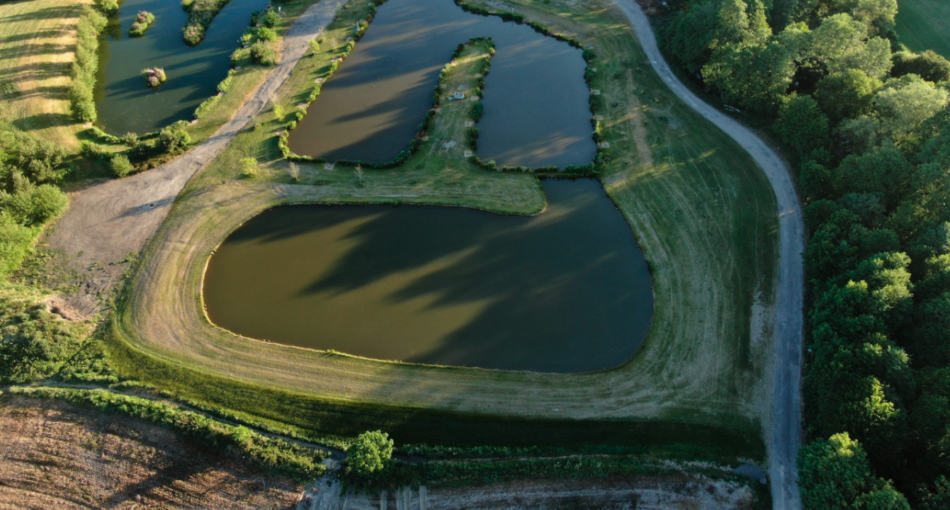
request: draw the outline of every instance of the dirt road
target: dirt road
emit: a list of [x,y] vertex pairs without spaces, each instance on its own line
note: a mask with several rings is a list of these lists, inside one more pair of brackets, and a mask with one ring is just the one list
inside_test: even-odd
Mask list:
[[676,78],[661,54],[647,17],[635,0],[615,0],[616,5],[625,13],[654,69],[668,87],[682,100],[729,135],[753,157],[765,173],[774,190],[779,208],[780,238],[779,275],[774,332],[773,401],[770,431],[766,439],[769,456],[768,470],[772,484],[773,507],[777,510],[800,509],[801,505],[797,483],[796,456],[801,440],[801,391],[803,276],[804,229],[800,204],[787,167],[775,151],[751,131],[698,98]]
[[[302,57],[307,53],[310,41],[316,38],[333,19],[343,0],[323,0],[304,11],[283,39],[281,63],[273,70],[232,119],[207,140],[180,157],[161,167],[126,178],[104,182],[85,189],[72,196],[70,206],[47,240],[50,247],[75,255],[77,264],[84,267],[94,262],[104,264],[122,259],[131,252],[139,252],[165,219],[176,197],[191,177],[206,164],[216,158],[255,115],[262,111]],[[103,278],[82,291],[77,301],[69,306],[80,315],[90,315],[97,305],[94,295],[110,284],[110,278]]]

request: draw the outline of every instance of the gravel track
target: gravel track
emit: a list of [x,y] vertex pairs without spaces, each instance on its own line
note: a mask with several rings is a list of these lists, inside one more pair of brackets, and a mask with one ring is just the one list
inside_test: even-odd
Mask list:
[[307,53],[310,41],[318,37],[334,18],[337,10],[344,0],[323,0],[309,8],[299,17],[283,39],[281,62],[268,76],[261,86],[251,95],[235,116],[208,139],[182,156],[158,168],[126,178],[109,181],[89,187],[71,196],[70,206],[47,239],[50,247],[76,255],[80,265],[95,261],[106,263],[122,259],[130,252],[140,251],[166,218],[175,199],[188,181],[205,165],[216,158],[253,117],[263,110],[276,92],[284,83],[300,59]]
[[779,249],[780,253],[774,334],[773,396],[769,434],[766,439],[769,461],[768,469],[772,485],[773,509],[778,510],[792,510],[802,508],[797,483],[796,457],[801,441],[801,374],[803,331],[803,276],[804,228],[800,204],[787,166],[778,154],[753,132],[701,100],[684,86],[673,73],[660,52],[648,18],[639,5],[633,0],[613,0],[630,22],[653,68],[668,87],[682,100],[705,118],[724,131],[749,153],[763,170],[774,191],[779,209],[780,240]]

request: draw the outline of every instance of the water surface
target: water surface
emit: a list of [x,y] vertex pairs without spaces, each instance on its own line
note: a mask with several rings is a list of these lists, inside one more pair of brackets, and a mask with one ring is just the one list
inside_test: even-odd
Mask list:
[[626,222],[596,181],[544,181],[550,208],[536,217],[503,216],[466,209],[420,206],[291,206],[272,209],[252,219],[226,239],[209,261],[203,292],[209,316],[215,324],[245,336],[309,348],[330,349],[373,358],[476,367],[570,373],[615,367],[629,359],[640,346],[649,328],[653,306],[651,281],[647,266]]
[[492,37],[497,47],[484,92],[485,115],[480,122],[479,157],[496,160],[500,165],[559,166],[587,164],[597,150],[592,140],[587,86],[583,78],[585,66],[581,51],[555,39],[541,35],[528,26],[502,22],[497,16],[480,16],[465,12],[451,0],[390,0],[381,7],[362,40],[323,89],[320,97],[311,105],[307,116],[290,135],[289,144],[293,152],[336,160],[341,159],[390,162],[401,150],[406,150],[427,110],[432,107],[432,95],[441,69],[449,61],[456,46],[473,37]]
[[[269,0],[231,0],[210,25],[203,42],[193,48],[183,42],[181,30],[189,16],[181,7],[180,0],[122,0],[118,16],[112,16],[100,46],[100,69],[97,80],[96,98],[99,126],[110,133],[120,135],[130,132],[141,134],[159,129],[179,120],[191,120],[198,105],[217,92],[217,84],[226,77],[230,66],[230,54],[239,47],[239,38],[249,25],[252,13],[265,7]],[[156,14],[156,20],[143,37],[129,38],[128,31],[137,13],[143,10]],[[165,68],[169,81],[158,90],[146,88],[140,71],[149,67]]]

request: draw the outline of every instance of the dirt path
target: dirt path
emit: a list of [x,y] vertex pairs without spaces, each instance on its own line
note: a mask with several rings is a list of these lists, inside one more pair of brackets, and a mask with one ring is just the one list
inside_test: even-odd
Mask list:
[[[49,246],[75,256],[78,267],[85,267],[94,262],[105,264],[122,259],[131,252],[140,251],[166,218],[176,197],[191,177],[206,164],[216,158],[255,115],[262,111],[299,61],[307,52],[311,41],[330,24],[343,0],[323,0],[304,11],[283,39],[282,61],[251,96],[233,118],[208,139],[181,157],[161,167],[126,178],[109,181],[89,187],[71,196],[71,205],[47,239]],[[68,306],[81,317],[91,315],[97,309],[96,295],[120,275],[115,272],[87,285]]]
[[729,135],[752,156],[765,173],[774,190],[779,208],[780,224],[780,252],[778,289],[776,298],[774,378],[771,432],[766,439],[769,456],[768,470],[772,484],[773,507],[777,510],[796,509],[801,508],[796,472],[796,456],[801,440],[801,391],[803,276],[804,229],[800,205],[787,167],[777,153],[760,138],[739,123],[702,101],[685,87],[674,75],[660,52],[648,18],[635,0],[614,0],[630,21],[644,50],[654,69],[668,87],[682,100]]

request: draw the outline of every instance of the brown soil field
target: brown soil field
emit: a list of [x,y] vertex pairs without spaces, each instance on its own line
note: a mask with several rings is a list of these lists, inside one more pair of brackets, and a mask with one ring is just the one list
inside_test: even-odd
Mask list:
[[19,397],[1,397],[0,402],[0,479],[0,509],[145,508],[203,508],[226,509],[251,508],[295,508],[303,487],[291,479],[263,472],[234,457],[203,448],[196,442],[169,430],[140,420],[116,415],[104,415],[61,402],[36,400]]

